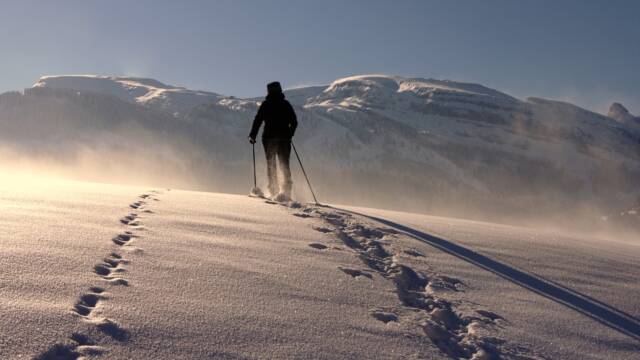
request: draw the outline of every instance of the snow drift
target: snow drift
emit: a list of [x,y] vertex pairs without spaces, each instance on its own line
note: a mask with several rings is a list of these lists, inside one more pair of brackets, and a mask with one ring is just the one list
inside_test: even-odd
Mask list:
[[638,299],[640,291],[637,243],[568,236],[549,231],[381,210],[279,203],[243,196],[31,178],[4,176],[1,182],[0,261],[0,359],[288,359],[292,358],[407,359],[604,359],[638,359],[640,332]]

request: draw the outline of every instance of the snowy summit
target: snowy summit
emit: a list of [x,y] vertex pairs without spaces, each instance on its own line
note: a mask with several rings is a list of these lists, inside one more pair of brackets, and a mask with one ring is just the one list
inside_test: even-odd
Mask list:
[[190,90],[180,87],[168,85],[156,80],[147,78],[87,75],[64,75],[60,76],[43,76],[32,86],[36,88],[69,89],[112,95],[129,102],[136,102],[143,105],[156,106],[172,113],[180,113],[190,108],[220,99],[219,95],[211,92]]

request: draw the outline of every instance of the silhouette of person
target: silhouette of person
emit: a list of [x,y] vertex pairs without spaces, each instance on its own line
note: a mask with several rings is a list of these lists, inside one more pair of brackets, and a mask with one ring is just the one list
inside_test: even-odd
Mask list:
[[[268,181],[268,189],[271,196],[283,196],[287,198],[291,198],[292,184],[291,173],[289,164],[291,149],[291,140],[296,130],[298,124],[296,115],[290,103],[286,100],[279,82],[272,82],[267,85],[267,96],[260,106],[254,119],[249,138],[250,143],[255,144],[259,129],[264,121],[265,126],[262,133],[262,140],[266,156]],[[279,167],[284,180],[279,184],[277,171]]]

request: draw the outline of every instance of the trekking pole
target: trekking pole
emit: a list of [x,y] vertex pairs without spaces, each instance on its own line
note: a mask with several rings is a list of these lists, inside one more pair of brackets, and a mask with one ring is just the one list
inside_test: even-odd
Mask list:
[[264,197],[264,195],[261,190],[261,189],[257,187],[256,170],[255,148],[255,143],[252,143],[253,166],[253,174],[254,186],[251,190],[249,196],[260,197]]
[[295,146],[292,140],[292,146],[295,154],[301,167],[301,169],[305,177],[307,183],[312,194],[314,201],[316,205],[319,205],[319,202],[317,200],[311,185],[308,177],[304,168],[300,157]]
[[256,169],[255,150],[255,143],[252,143],[253,161],[253,173],[254,185],[254,189],[257,188]]

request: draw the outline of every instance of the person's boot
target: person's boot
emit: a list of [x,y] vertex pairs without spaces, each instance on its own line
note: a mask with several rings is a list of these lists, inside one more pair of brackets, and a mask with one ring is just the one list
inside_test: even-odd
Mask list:
[[292,182],[288,182],[282,185],[281,191],[278,194],[274,199],[274,201],[283,202],[288,202],[292,200],[291,196],[292,188]]
[[271,181],[268,186],[269,196],[272,198],[276,197],[279,193],[278,188],[278,186],[273,184]]
[[289,180],[284,183],[282,191],[285,196],[290,199],[292,198],[292,181]]

